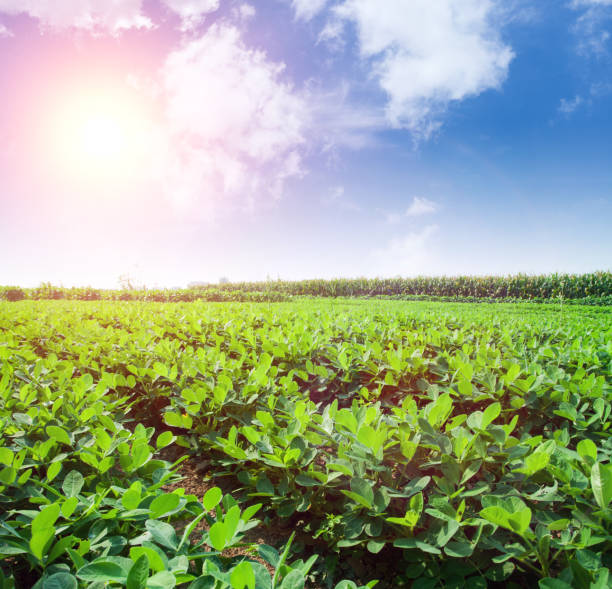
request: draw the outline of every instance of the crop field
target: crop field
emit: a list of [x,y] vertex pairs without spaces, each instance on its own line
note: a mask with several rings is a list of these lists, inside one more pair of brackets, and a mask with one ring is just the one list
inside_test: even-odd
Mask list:
[[612,583],[612,442],[610,434],[612,403],[612,307],[556,303],[478,304],[321,298],[286,302],[164,303],[133,301],[26,300],[0,303],[0,589],[31,587],[46,589],[105,588],[276,589],[384,587],[443,588],[519,587],[605,589]]

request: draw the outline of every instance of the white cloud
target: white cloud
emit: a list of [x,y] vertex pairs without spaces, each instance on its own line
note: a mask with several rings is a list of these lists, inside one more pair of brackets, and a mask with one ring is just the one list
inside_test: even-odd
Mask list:
[[320,12],[324,9],[328,1],[329,0],[292,0],[292,6],[297,20],[309,21]]
[[286,179],[302,175],[302,149],[308,116],[305,102],[282,77],[284,65],[271,62],[263,52],[250,49],[244,45],[239,30],[228,25],[213,24],[200,38],[188,42],[168,56],[162,72],[164,92],[167,103],[167,122],[173,147],[171,171],[167,185],[178,200],[188,203],[201,202],[214,206],[219,199],[234,198],[249,206],[264,196],[280,198]]
[[322,203],[327,206],[333,206],[345,211],[358,212],[362,212],[362,207],[351,199],[346,197],[344,185],[339,185],[330,188],[328,195],[322,199]]
[[576,8],[583,6],[612,6],[612,0],[573,0],[572,6]]
[[569,99],[561,98],[560,104],[558,108],[558,112],[563,115],[568,116],[574,112],[583,102],[583,98],[579,95],[576,95],[573,99]]
[[514,55],[511,48],[502,42],[500,34],[501,23],[496,20],[497,3],[493,0],[387,0],[380,2],[369,0],[345,0],[334,9],[335,15],[356,25],[362,58],[371,65],[373,75],[388,97],[386,112],[388,120],[393,126],[410,129],[416,136],[427,138],[440,124],[440,116],[449,104],[500,86],[507,76],[509,65]]
[[336,17],[329,18],[324,27],[318,35],[317,44],[324,43],[331,49],[335,51],[339,51],[343,49],[345,45],[344,35],[345,23],[340,19]]
[[439,228],[435,225],[428,225],[419,230],[411,232],[404,236],[392,239],[385,247],[374,250],[370,256],[367,265],[371,268],[369,275],[373,276],[386,277],[399,275],[404,277],[425,274],[432,274],[435,266],[434,248],[431,242]]
[[342,81],[337,87],[330,90],[324,90],[319,87],[309,87],[307,94],[311,131],[315,139],[322,147],[323,151],[333,155],[340,148],[359,149],[376,144],[375,132],[385,129],[387,124],[383,113],[376,107],[363,103],[358,103],[350,94],[350,85]]
[[256,15],[256,10],[254,6],[248,3],[242,3],[237,7],[236,12],[236,16],[241,20],[248,20],[252,18]]
[[404,215],[411,217],[415,216],[419,216],[436,212],[438,208],[437,204],[425,198],[418,197],[414,197],[412,202],[406,211]]
[[101,2],[96,0],[24,0],[0,0],[0,13],[12,15],[25,14],[40,21],[43,26],[53,28],[76,28],[96,32],[101,30],[110,32],[115,34],[125,29],[136,28],[152,28],[153,24],[149,18],[142,14],[142,0],[118,0]]
[[0,38],[12,37],[14,35],[13,34],[6,26],[1,23],[0,24]]
[[612,0],[573,0],[570,5],[574,9],[582,12],[573,27],[573,31],[578,39],[578,43],[577,48],[579,53],[583,55],[601,55],[607,53],[608,49],[608,43],[610,39],[610,33],[605,27],[605,23],[612,18],[612,13],[610,9],[612,6]]
[[384,215],[386,223],[393,225],[399,224],[403,219],[421,216],[437,212],[439,208],[438,204],[428,199],[421,197],[413,197],[412,201],[406,210],[402,213],[385,211],[380,209],[377,210]]
[[220,0],[162,0],[164,4],[182,19],[182,30],[190,30],[201,24],[205,16],[219,9]]

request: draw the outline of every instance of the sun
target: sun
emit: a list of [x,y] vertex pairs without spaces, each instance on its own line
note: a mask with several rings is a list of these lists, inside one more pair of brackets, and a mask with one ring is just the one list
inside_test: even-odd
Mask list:
[[110,114],[102,113],[92,113],[89,117],[81,121],[75,137],[75,146],[82,155],[82,157],[100,164],[114,165],[113,160],[121,160],[126,144],[126,131],[122,122]]
[[146,156],[150,141],[150,123],[139,104],[129,95],[124,92],[107,90],[85,91],[65,96],[50,115],[51,122],[47,136],[47,151],[57,172],[65,179],[81,183],[89,181],[99,184],[120,182],[144,172],[146,165]]

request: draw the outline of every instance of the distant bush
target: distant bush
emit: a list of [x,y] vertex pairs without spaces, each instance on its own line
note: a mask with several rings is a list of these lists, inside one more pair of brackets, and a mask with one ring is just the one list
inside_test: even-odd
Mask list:
[[4,298],[5,300],[12,301],[17,301],[25,299],[25,295],[24,291],[20,288],[6,287],[8,288],[3,289],[0,294],[0,298]]

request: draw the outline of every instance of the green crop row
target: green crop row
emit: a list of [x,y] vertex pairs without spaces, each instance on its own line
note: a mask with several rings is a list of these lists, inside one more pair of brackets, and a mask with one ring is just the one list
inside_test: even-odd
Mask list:
[[521,299],[549,299],[553,298],[580,299],[591,297],[612,297],[612,273],[608,271],[577,275],[561,274],[536,275],[491,276],[419,277],[412,278],[309,280],[293,282],[282,281],[256,282],[248,282],[220,285],[216,288],[232,291],[274,291],[289,295],[298,295],[332,297],[420,295],[447,297],[468,297],[502,299],[512,298]]
[[327,297],[391,297],[412,300],[424,299],[469,302],[510,302],[524,300],[543,303],[552,299],[590,305],[612,305],[612,272],[598,272],[589,274],[575,275],[558,274],[534,276],[522,275],[502,277],[496,276],[474,277],[421,277],[405,279],[359,279],[309,280],[293,282],[279,281],[231,283],[182,289],[111,290],[87,288],[64,288],[46,284],[30,289],[15,287],[0,287],[0,300],[13,301],[27,299],[37,300],[50,299],[93,300],[137,300],[159,302],[187,302],[199,300],[213,302],[274,302],[285,301],[294,296]]
[[50,284],[44,284],[36,288],[27,289],[8,286],[0,287],[0,301],[43,300],[63,300],[100,301],[98,300],[117,301],[174,302],[191,302],[195,301],[218,302],[278,302],[288,300],[288,296],[278,292],[240,291],[230,291],[213,288],[204,290],[198,289],[160,289],[138,290],[119,290],[95,289],[90,287],[78,288],[66,288],[54,286]]
[[[251,516],[247,505],[259,504],[265,521],[284,520],[312,539],[293,577],[314,574],[320,586],[334,586],[347,554],[376,555],[390,565],[381,586],[444,587],[529,586],[589,589],[608,587],[612,562],[612,478],[610,424],[612,405],[612,313],[606,308],[529,304],[469,305],[379,300],[324,300],[261,305],[247,304],[176,304],[57,301],[0,305],[0,357],[3,369],[2,441],[9,483],[0,499],[11,507],[0,521],[29,541],[39,506],[66,500],[73,469],[108,501],[99,512],[108,525],[115,553],[84,553],[88,564],[102,557],[140,558],[145,541],[166,550],[151,534],[152,522],[185,519],[185,508],[196,518],[206,511],[206,500],[189,498],[168,516],[156,507],[177,502],[157,484],[171,480],[174,466],[154,461],[153,430],[159,444],[176,443],[207,463],[211,483],[234,484],[236,507]],[[164,496],[140,501],[138,524],[121,523],[122,503],[137,474],[141,486]],[[22,476],[34,476],[58,493],[37,485],[17,502]],[[62,572],[4,548],[3,557],[23,559],[45,574]],[[130,431],[117,416],[129,402],[132,417],[145,423]],[[226,531],[225,519],[235,504],[229,498],[210,525]],[[71,551],[92,534],[58,519],[75,539]],[[239,562],[210,561],[215,545],[209,533],[201,537],[209,561],[234,568]],[[324,565],[306,571],[310,552],[325,552]],[[67,550],[63,563],[81,583],[80,568]],[[62,465],[51,481],[43,466],[54,460]],[[203,564],[189,575],[213,575]],[[54,449],[50,460],[38,448],[46,444]],[[180,583],[182,571],[165,568],[150,575],[168,570]],[[31,475],[28,460],[39,460]],[[278,574],[289,579],[289,569]]]

